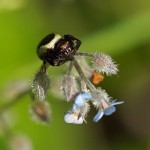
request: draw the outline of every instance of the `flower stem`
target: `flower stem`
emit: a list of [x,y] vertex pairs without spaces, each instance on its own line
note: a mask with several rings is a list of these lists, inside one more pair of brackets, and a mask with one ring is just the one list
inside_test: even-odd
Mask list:
[[76,55],[84,56],[93,58],[95,55],[95,54],[88,53],[84,52],[77,52]]
[[73,62],[71,60],[69,66],[69,67],[67,71],[67,76],[70,76],[73,66]]
[[78,73],[81,78],[82,79],[83,79],[91,91],[94,92],[96,89],[93,85],[89,80],[89,79],[86,78],[80,66],[74,57],[73,62],[75,67]]
[[40,72],[46,73],[46,71],[49,65],[47,62],[43,62],[42,66],[41,64]]

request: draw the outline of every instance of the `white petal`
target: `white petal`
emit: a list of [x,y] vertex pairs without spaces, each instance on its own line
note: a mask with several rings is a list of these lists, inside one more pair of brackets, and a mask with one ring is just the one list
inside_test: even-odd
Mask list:
[[83,117],[78,118],[77,114],[69,114],[69,113],[65,115],[64,119],[66,123],[80,124],[84,123],[83,122]]
[[74,122],[74,118],[72,114],[66,114],[64,118],[65,122],[68,123],[73,123]]
[[81,118],[77,118],[74,120],[74,124],[82,124],[83,122],[83,117],[79,117]]

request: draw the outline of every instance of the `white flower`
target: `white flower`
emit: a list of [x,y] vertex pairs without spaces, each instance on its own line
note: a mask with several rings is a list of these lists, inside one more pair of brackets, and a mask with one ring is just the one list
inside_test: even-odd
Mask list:
[[82,116],[79,117],[79,114],[75,113],[70,113],[72,112],[68,113],[67,113],[64,118],[65,122],[68,123],[78,124],[82,124],[84,120]]

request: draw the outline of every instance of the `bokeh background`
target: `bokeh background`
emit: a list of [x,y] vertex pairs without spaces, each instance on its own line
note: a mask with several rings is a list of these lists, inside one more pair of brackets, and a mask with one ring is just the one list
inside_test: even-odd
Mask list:
[[[0,0],[0,116],[0,150],[78,150],[128,150],[150,150],[150,0],[94,0],[39,0]],[[13,104],[13,99],[15,95],[12,96],[10,91],[7,87],[14,84],[13,90],[20,90],[15,87],[15,82],[19,81],[29,83],[37,69],[40,67],[41,62],[36,55],[36,47],[39,41],[46,35],[52,32],[63,34],[71,34],[78,38],[82,41],[81,51],[92,52],[104,52],[112,56],[119,65],[119,72],[118,76],[106,77],[101,86],[113,97],[126,103],[117,107],[117,112],[108,117],[103,117],[98,124],[92,123],[92,116],[96,113],[93,108],[90,112],[86,124],[80,125],[74,125],[66,124],[63,119],[64,113],[71,105],[50,93],[47,98],[51,106],[52,112],[52,122],[48,125],[39,124],[32,121],[29,109],[31,102],[29,95],[27,94],[18,98],[17,102]],[[54,79],[56,74],[60,74],[67,68],[63,66],[58,68],[49,67],[49,73]]]

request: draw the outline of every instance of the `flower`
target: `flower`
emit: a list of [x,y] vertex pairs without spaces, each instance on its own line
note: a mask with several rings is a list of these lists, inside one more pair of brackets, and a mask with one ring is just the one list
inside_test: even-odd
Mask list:
[[88,105],[87,100],[90,100],[92,97],[90,93],[82,93],[78,94],[75,98],[71,111],[67,111],[69,112],[65,115],[64,119],[66,123],[82,124],[83,122],[84,121],[85,121],[86,114],[88,113],[89,109],[89,103]]
[[31,106],[31,110],[30,108],[32,118],[37,121],[45,123],[49,123],[51,118],[51,115],[49,103],[48,103],[45,101],[34,101]]
[[80,124],[82,124],[84,120],[83,116],[80,116],[80,118],[78,113],[69,112],[65,115],[64,119],[66,123]]
[[117,66],[114,62],[111,57],[102,53],[98,53],[94,55],[93,60],[93,64],[95,69],[100,72],[105,73],[108,75],[117,74],[118,70]]
[[64,119],[66,123],[81,124],[85,121],[86,123],[85,118],[89,110],[89,105],[86,101],[82,102],[84,103],[84,105],[79,107],[79,106],[74,104],[71,110],[72,111],[68,111],[65,116]]
[[73,111],[71,112],[77,112],[75,113],[79,112],[80,115],[85,116],[89,110],[89,105],[86,100],[90,100],[92,97],[90,93],[82,93],[78,94],[75,98],[74,103],[71,110]]
[[93,96],[89,93],[82,93],[78,94],[75,98],[74,105],[73,104],[73,109],[75,109],[79,107],[83,107],[84,106],[86,101],[84,100],[86,99],[90,100],[92,97]]
[[98,113],[94,116],[93,120],[94,122],[98,122],[102,117],[104,115],[108,116],[109,115],[110,115],[116,111],[116,109],[114,105],[122,104],[124,102],[116,102],[116,100],[112,101],[113,102],[109,102],[102,100],[101,101],[100,107]]

